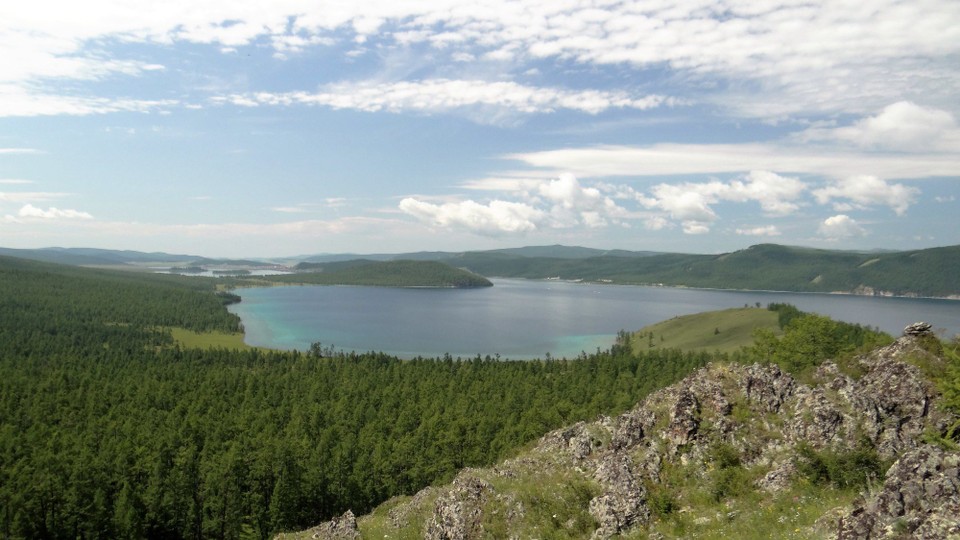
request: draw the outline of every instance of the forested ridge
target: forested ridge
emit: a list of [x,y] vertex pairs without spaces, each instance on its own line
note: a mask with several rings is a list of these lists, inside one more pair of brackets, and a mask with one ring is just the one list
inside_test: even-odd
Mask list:
[[460,467],[493,463],[554,427],[626,409],[650,391],[674,381],[713,358],[709,355],[666,350],[634,355],[623,345],[570,360],[511,362],[485,358],[400,360],[377,353],[341,354],[318,347],[306,352],[183,349],[175,344],[165,328],[173,326],[201,330],[236,331],[239,321],[222,306],[233,299],[216,293],[213,279],[98,271],[0,257],[0,537],[11,538],[266,538],[276,531],[303,528],[349,509],[361,512],[396,494],[409,494],[433,482],[448,480]]
[[960,295],[960,274],[954,271],[960,264],[960,245],[901,252],[869,253],[825,250],[768,244],[761,244],[730,253],[714,255],[662,253],[643,257],[611,255],[574,258],[539,256],[522,256],[494,251],[486,252],[468,252],[441,259],[448,264],[465,267],[486,276],[540,279],[554,277],[570,280],[605,281],[628,284],[657,284],[706,288],[816,292],[884,293],[898,295],[943,297]]
[[264,280],[273,282],[333,285],[388,286],[399,287],[448,287],[463,288],[492,286],[491,282],[480,275],[436,261],[397,260],[393,261],[373,261],[360,260],[326,263],[301,263],[296,266],[298,273],[283,275],[265,276]]

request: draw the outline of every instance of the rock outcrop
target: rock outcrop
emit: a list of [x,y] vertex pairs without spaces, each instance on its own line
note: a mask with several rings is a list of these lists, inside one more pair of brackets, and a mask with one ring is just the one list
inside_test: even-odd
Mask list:
[[[693,478],[705,481],[719,468],[737,466],[753,472],[754,486],[774,495],[794,484],[802,464],[797,458],[800,448],[842,453],[869,445],[881,459],[897,460],[887,473],[882,490],[847,511],[838,508],[828,521],[832,531],[822,531],[841,539],[891,537],[902,534],[923,538],[946,538],[960,532],[960,454],[921,444],[923,430],[941,429],[952,419],[933,406],[938,392],[914,364],[941,361],[923,346],[931,325],[921,322],[907,327],[904,337],[855,361],[856,378],[829,361],[819,366],[809,383],[801,382],[775,365],[711,364],[676,384],[655,392],[631,410],[615,418],[602,417],[594,423],[583,422],[546,434],[532,452],[499,465],[490,472],[464,470],[449,487],[425,490],[436,498],[433,509],[423,528],[422,537],[434,539],[463,539],[497,535],[483,528],[490,519],[508,530],[523,519],[526,510],[521,500],[494,487],[495,482],[523,477],[563,477],[568,484],[592,486],[585,502],[592,524],[582,537],[607,538],[648,525],[654,514],[650,491],[670,471],[682,466]],[[573,519],[561,525],[571,531],[583,524]],[[422,493],[407,504],[424,504]],[[391,518],[406,511],[398,507],[390,511]]]
[[454,481],[451,489],[437,499],[433,515],[426,525],[423,537],[428,540],[451,540],[469,538],[479,538],[484,536],[481,521],[483,506],[493,489],[489,483],[473,475],[467,470],[458,475]]
[[945,452],[942,448],[926,445],[906,453],[888,470],[882,489],[868,500],[860,502],[848,515],[841,518],[837,540],[865,540],[890,537],[939,538],[960,538],[960,452]]
[[340,516],[302,533],[294,534],[279,534],[276,540],[284,540],[287,538],[306,538],[320,540],[351,540],[360,539],[361,535],[358,529],[355,515],[349,510]]

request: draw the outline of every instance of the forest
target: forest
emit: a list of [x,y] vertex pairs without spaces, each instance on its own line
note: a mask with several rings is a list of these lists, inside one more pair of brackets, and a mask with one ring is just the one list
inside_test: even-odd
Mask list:
[[668,253],[648,254],[641,252],[618,253],[579,257],[561,256],[527,256],[499,251],[465,253],[438,260],[488,276],[541,279],[558,276],[562,279],[594,281],[604,280],[624,284],[657,284],[708,288],[813,292],[866,292],[865,288],[897,295],[943,297],[960,294],[960,274],[951,270],[960,266],[960,245],[901,252],[860,252],[824,250],[762,243],[736,252],[715,255]]
[[361,259],[341,262],[325,263],[301,263],[296,266],[297,273],[284,275],[263,276],[262,280],[277,283],[288,283],[330,285],[350,285],[404,287],[447,287],[464,288],[493,286],[491,282],[480,275],[436,261],[397,260],[393,261],[373,261]]
[[[343,354],[317,344],[306,352],[182,348],[171,338],[170,327],[204,331],[240,331],[239,320],[223,307],[237,297],[217,293],[214,279],[85,269],[0,257],[0,537],[14,538],[268,538],[278,531],[302,529],[346,511],[365,512],[392,496],[413,493],[427,485],[447,481],[462,467],[487,465],[514,454],[552,428],[625,410],[649,393],[716,359],[751,361],[756,354],[773,354],[760,348],[730,356],[669,349],[635,353],[624,339],[610,349],[560,360],[504,361],[490,357],[397,359],[376,352]],[[875,332],[813,318],[776,306],[789,326],[831,335],[813,354],[846,351],[884,338]],[[769,336],[765,347],[779,343]]]

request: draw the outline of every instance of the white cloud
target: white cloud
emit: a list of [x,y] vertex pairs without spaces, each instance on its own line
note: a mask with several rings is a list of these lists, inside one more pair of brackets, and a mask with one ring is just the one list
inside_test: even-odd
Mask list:
[[707,234],[710,230],[709,223],[705,223],[696,221],[683,221],[682,224],[682,229],[685,234],[694,235]]
[[710,208],[710,204],[717,202],[717,198],[704,190],[698,189],[705,184],[681,184],[677,185],[665,184],[659,184],[652,189],[654,198],[650,205],[668,212],[671,218],[684,221],[707,222],[714,221],[717,217],[714,211]]
[[627,211],[620,207],[611,199],[603,195],[599,189],[592,187],[584,187],[572,174],[562,174],[556,179],[538,184],[536,195],[551,203],[550,214],[553,219],[553,225],[559,227],[566,227],[584,224],[590,227],[598,227],[605,226],[610,218],[616,219],[625,215]]
[[5,154],[33,154],[40,153],[40,151],[36,149],[26,148],[0,148],[0,155]]
[[0,184],[5,184],[9,185],[13,184],[20,185],[26,184],[30,184],[35,183],[30,180],[18,179],[0,179]]
[[778,236],[782,234],[775,225],[769,225],[765,226],[760,226],[748,228],[740,228],[736,229],[736,234],[750,236]]
[[94,114],[103,114],[117,112],[147,112],[161,110],[180,104],[175,100],[150,100],[98,98],[69,96],[31,92],[23,88],[8,84],[0,86],[0,117],[19,117],[65,115],[80,116]]
[[370,112],[384,111],[395,112],[436,112],[478,107],[501,109],[527,114],[555,112],[562,109],[594,114],[610,109],[629,108],[643,110],[676,103],[673,99],[659,95],[635,96],[616,91],[577,91],[527,86],[507,81],[430,79],[418,81],[407,81],[388,83],[358,83],[329,85],[317,93],[298,92],[238,94],[215,98],[215,102],[251,107],[261,105],[288,106],[297,104],[323,106],[335,109],[352,109]]
[[478,58],[515,64],[519,74],[544,59],[590,68],[609,66],[654,72],[656,77],[684,80],[711,101],[739,114],[765,117],[823,112],[867,112],[897,101],[926,99],[932,106],[953,106],[960,76],[954,64],[960,48],[960,6],[940,0],[873,0],[868,10],[855,3],[821,1],[725,2],[509,2],[502,0],[408,0],[320,3],[307,0],[272,0],[267,9],[261,0],[214,1],[210,0],[91,0],[80,3],[41,0],[33,2],[6,2],[0,5],[0,82],[27,83],[56,80],[94,80],[117,76],[138,76],[160,67],[154,63],[119,56],[111,51],[111,43],[145,43],[166,46],[187,43],[210,45],[212,50],[233,54],[241,47],[269,44],[280,57],[338,44],[367,43],[382,49],[427,47],[441,62],[456,64]]
[[667,213],[672,219],[683,222],[684,231],[703,233],[710,223],[719,218],[712,206],[722,201],[737,202],[757,201],[767,215],[780,216],[790,214],[799,208],[798,200],[806,189],[805,184],[796,178],[781,176],[768,171],[752,171],[745,176],[726,182],[716,180],[702,183],[687,182],[676,184],[660,183],[650,189],[651,197],[636,192],[635,197],[638,202],[649,209],[658,209]]
[[813,196],[823,205],[835,199],[846,199],[854,203],[839,202],[833,206],[840,211],[877,205],[889,206],[898,215],[903,215],[915,199],[920,190],[900,184],[890,184],[874,176],[864,175],[856,175],[836,181],[826,187],[813,191]]
[[806,185],[797,178],[782,176],[769,171],[755,170],[747,174],[745,180],[733,180],[719,196],[724,199],[738,202],[754,200],[758,202],[763,210],[769,215],[787,215],[796,211],[800,207],[794,201],[798,199],[806,189]]
[[304,213],[309,212],[307,208],[303,206],[285,206],[283,207],[272,207],[269,209],[275,212],[288,213]]
[[580,226],[591,228],[603,227],[612,223],[624,225],[626,220],[635,217],[596,187],[583,186],[572,174],[561,174],[558,178],[541,180],[529,179],[489,179],[467,183],[472,189],[497,190],[523,201],[511,202],[498,199],[486,204],[470,200],[437,204],[429,203],[416,198],[406,198],[399,204],[402,211],[423,221],[440,226],[464,228],[482,234],[522,233],[542,228],[568,228]]
[[825,219],[819,227],[818,232],[820,235],[829,239],[838,239],[865,235],[866,231],[855,220],[844,214],[840,214]]
[[26,203],[32,201],[47,201],[64,197],[70,194],[65,193],[52,192],[0,192],[0,202]]
[[306,0],[273,0],[267,10],[260,0],[208,1],[92,0],[80,3],[37,1],[0,4],[0,80],[19,82],[58,79],[98,79],[116,75],[137,76],[158,66],[138,60],[111,57],[108,45],[111,41],[166,45],[184,42],[211,45],[214,50],[235,51],[239,48],[268,42],[279,55],[297,54],[306,49],[340,43],[373,43],[380,47],[431,47],[434,53],[455,63],[473,57],[528,66],[543,58],[585,66],[627,66],[635,70],[668,70],[711,94],[710,99],[741,114],[765,116],[797,113],[866,111],[903,99],[928,98],[934,104],[952,104],[960,78],[954,64],[960,48],[960,9],[956,2],[875,0],[867,10],[854,3],[819,1],[732,2],[710,3],[616,2],[584,3],[483,0],[385,1],[319,3]]
[[50,220],[61,219],[91,219],[94,217],[88,213],[70,209],[59,209],[52,206],[46,210],[36,207],[30,204],[26,204],[19,211],[17,215],[20,218],[30,218]]
[[335,209],[343,207],[347,204],[347,199],[339,197],[331,197],[324,199],[322,203],[301,203],[291,206],[285,206],[271,207],[270,210],[283,213],[303,213],[312,212],[322,208]]
[[929,107],[924,107],[908,101],[900,101],[887,106],[877,115],[865,118],[850,126],[835,128],[812,128],[803,132],[798,136],[801,141],[836,141],[850,143],[859,147],[903,151],[960,151],[960,128],[953,116],[949,111]]
[[457,203],[447,203],[438,205],[411,198],[404,198],[399,205],[400,210],[422,221],[441,227],[449,227],[465,229],[478,234],[494,236],[534,231],[545,218],[544,212],[526,204],[495,200],[486,205],[469,200]]
[[941,203],[952,202],[956,200],[956,197],[952,195],[948,196],[935,196],[935,198],[934,198],[936,202]]
[[941,176],[956,176],[960,168],[960,154],[931,153],[903,154],[884,154],[823,148],[806,148],[794,145],[749,143],[741,144],[671,144],[663,143],[646,146],[601,146],[559,149],[535,152],[507,154],[504,158],[516,160],[549,174],[569,172],[579,177],[597,178],[619,176],[646,176],[733,173],[754,170],[774,171],[780,173],[804,173],[840,178],[858,175],[869,175],[887,179]]
[[655,231],[662,230],[670,226],[670,222],[664,218],[660,216],[653,216],[644,220],[644,227],[649,230]]

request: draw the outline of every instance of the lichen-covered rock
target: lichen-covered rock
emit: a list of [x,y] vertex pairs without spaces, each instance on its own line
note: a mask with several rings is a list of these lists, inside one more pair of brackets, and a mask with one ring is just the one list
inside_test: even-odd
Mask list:
[[891,458],[902,452],[916,447],[917,440],[929,422],[930,404],[937,391],[923,375],[918,368],[903,361],[910,357],[923,359],[928,362],[940,362],[936,357],[918,345],[917,338],[906,336],[883,348],[876,351],[862,361],[869,371],[858,382],[853,403],[864,415],[864,428],[877,447],[880,455],[885,458]]
[[483,505],[493,491],[493,487],[487,482],[477,477],[468,469],[458,475],[449,491],[437,499],[431,519],[425,525],[423,538],[433,540],[459,540],[483,537],[483,530],[481,520],[483,513]]
[[948,451],[930,445],[926,445],[905,453],[888,471],[881,491],[870,499],[859,504],[847,515],[842,518],[836,536],[838,540],[867,539],[910,535],[915,538],[934,539],[953,538],[960,534],[960,452]]
[[903,334],[907,336],[918,336],[927,335],[932,333],[932,325],[923,321],[919,322],[913,323],[904,328]]
[[590,500],[589,511],[599,525],[592,538],[609,538],[639,523],[649,520],[649,510],[646,505],[646,492],[641,483],[639,483],[632,472],[630,459],[626,455],[619,453],[611,453],[604,456],[593,477],[599,481],[604,490],[603,494]]
[[656,422],[656,416],[647,405],[652,401],[649,397],[643,405],[619,417],[613,430],[610,446],[614,451],[632,447],[644,440],[646,434],[651,432]]
[[784,460],[761,478],[756,481],[757,487],[769,493],[775,493],[786,489],[794,479],[797,473],[797,468],[795,463],[791,460]]
[[357,522],[354,514],[349,509],[343,514],[308,531],[310,538],[318,540],[352,540],[362,538],[357,527]]
[[767,412],[778,412],[785,401],[793,394],[796,384],[792,376],[782,372],[778,366],[772,364],[768,365],[753,364],[745,369],[740,378],[740,388],[748,401],[758,405]]
[[602,432],[609,433],[609,428],[605,427],[602,419],[591,426],[584,422],[579,422],[569,427],[553,431],[543,436],[536,447],[538,452],[558,452],[579,461],[587,458],[598,448],[603,445],[603,440],[597,437],[595,433]]
[[827,398],[822,388],[802,386],[796,390],[793,406],[794,414],[789,427],[791,437],[797,442],[804,441],[815,448],[821,448],[831,445],[835,445],[844,423],[844,418],[838,406]]
[[666,437],[672,444],[674,448],[690,443],[696,435],[700,422],[700,402],[692,391],[685,387],[681,387],[673,404],[670,421],[666,433]]

